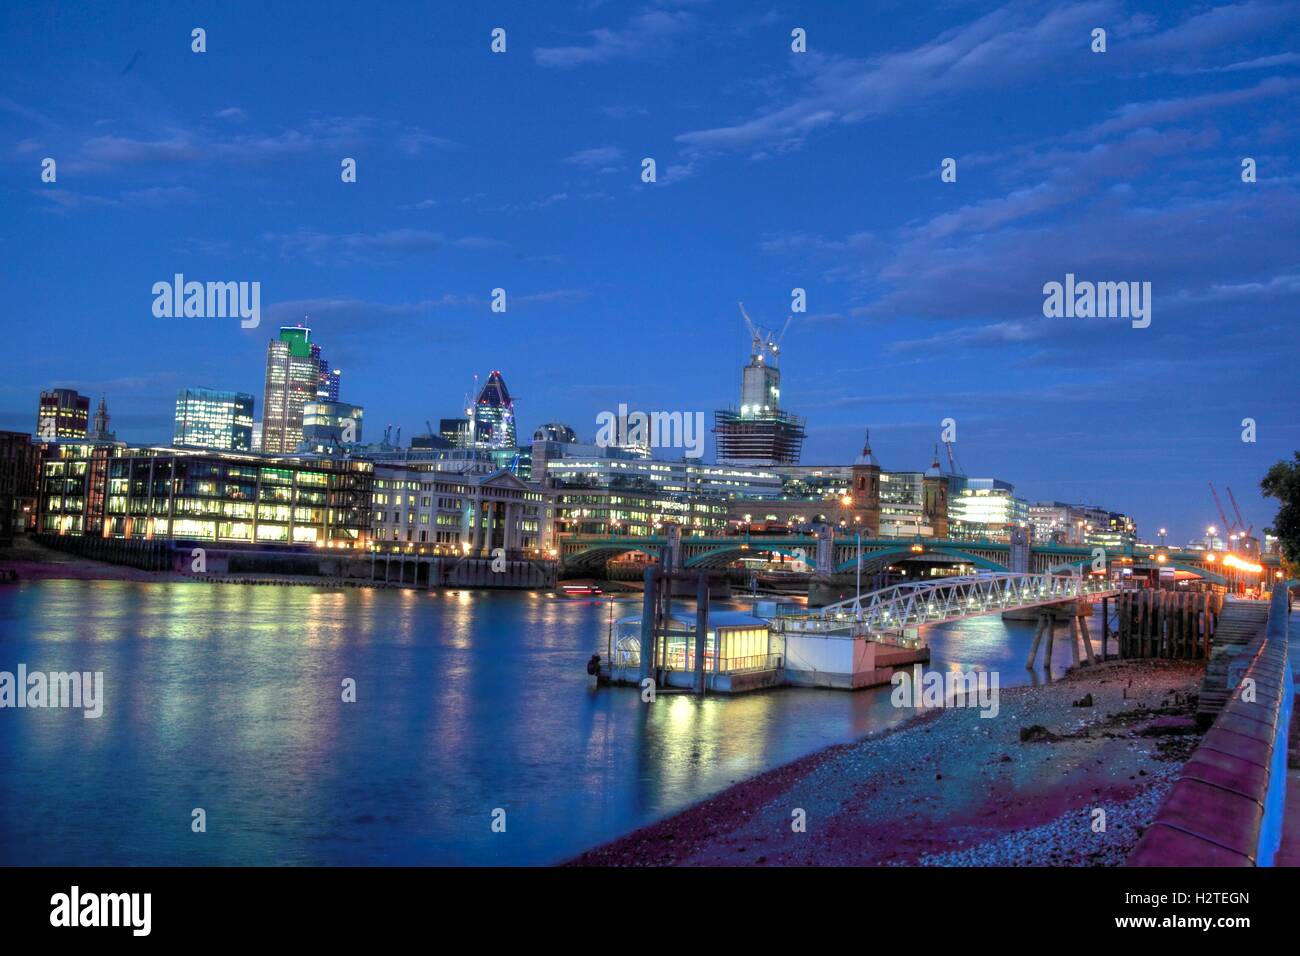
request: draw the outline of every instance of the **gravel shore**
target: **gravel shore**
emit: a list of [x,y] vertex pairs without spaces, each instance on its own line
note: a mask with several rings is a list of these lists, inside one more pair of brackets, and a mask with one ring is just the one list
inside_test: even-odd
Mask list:
[[[569,865],[952,865],[975,866],[1114,865],[1122,862],[1151,818],[1199,738],[1192,719],[1202,666],[1182,661],[1116,662],[1075,670],[1052,683],[1001,691],[999,714],[983,718],[977,708],[928,709],[897,729],[824,750],[741,783],[704,802],[576,858]],[[807,820],[803,832],[796,832],[797,819]]]

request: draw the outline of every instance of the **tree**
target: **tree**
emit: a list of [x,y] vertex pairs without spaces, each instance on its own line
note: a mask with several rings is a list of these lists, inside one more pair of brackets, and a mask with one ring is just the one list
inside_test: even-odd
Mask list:
[[1280,461],[1271,467],[1261,482],[1261,488],[1265,496],[1277,499],[1280,503],[1276,517],[1273,523],[1272,533],[1278,538],[1285,565],[1285,573],[1294,578],[1300,570],[1300,452],[1296,452],[1292,462]]

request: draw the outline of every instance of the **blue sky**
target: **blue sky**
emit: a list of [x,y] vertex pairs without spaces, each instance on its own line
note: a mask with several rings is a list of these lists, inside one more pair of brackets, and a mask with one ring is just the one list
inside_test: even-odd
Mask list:
[[[957,420],[957,456],[968,473],[1008,478],[1026,498],[1098,502],[1184,540],[1216,520],[1206,481],[1231,485],[1257,527],[1273,514],[1256,490],[1266,466],[1299,448],[1296,309],[1300,298],[1300,6],[1287,2],[1137,4],[1100,0],[1072,4],[611,2],[524,4],[131,4],[88,10],[62,4],[6,4],[0,34],[0,191],[7,369],[0,386],[0,427],[32,430],[39,390],[61,384],[107,395],[119,438],[168,440],[176,388],[213,385],[261,394],[265,345],[277,326],[307,316],[328,357],[344,371],[342,398],[365,405],[370,438],[391,422],[409,435],[459,409],[474,375],[500,368],[517,399],[522,430],[556,419],[591,437],[603,409],[706,411],[736,401],[747,342],[736,301],[765,324],[783,324],[796,285],[809,297],[784,339],[784,404],[809,420],[804,462],[845,462],[857,453],[865,426],[886,469],[924,468],[944,417]],[[189,279],[261,282],[262,327],[242,330],[235,319],[155,319],[150,288],[180,271]],[[1139,330],[1123,319],[1044,319],[1042,285],[1070,273],[1096,281],[1151,281],[1152,326]],[[358,182],[340,182],[341,158],[357,159]],[[42,158],[57,159],[57,183],[40,182]],[[191,53],[191,28],[207,30],[207,53]],[[807,30],[808,53],[790,51],[792,28]],[[490,53],[492,28],[506,29],[507,53]],[[507,289],[508,312],[489,311],[494,287]],[[1107,52],[1090,52],[1092,28],[1107,29]],[[940,182],[942,158],[957,159],[957,182]],[[642,158],[656,159],[658,182],[640,182]],[[1241,182],[1241,158],[1256,159],[1258,182]],[[1259,423],[1256,443],[1240,440],[1244,417]]]

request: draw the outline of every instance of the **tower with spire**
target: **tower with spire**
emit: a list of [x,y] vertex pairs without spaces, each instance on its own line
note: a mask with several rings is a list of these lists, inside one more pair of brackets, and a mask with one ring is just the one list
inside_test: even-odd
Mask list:
[[114,436],[110,430],[110,417],[106,403],[106,397],[102,395],[93,419],[93,424],[90,438],[98,440],[113,440]]
[[923,519],[930,528],[932,536],[938,538],[947,538],[949,532],[948,513],[948,479],[942,472],[937,444],[935,444],[932,463],[923,476]]
[[879,536],[881,510],[880,503],[880,491],[881,469],[871,450],[869,434],[867,429],[864,439],[863,451],[853,464],[851,469],[852,487],[851,495],[852,507],[856,517],[860,516],[863,536]]

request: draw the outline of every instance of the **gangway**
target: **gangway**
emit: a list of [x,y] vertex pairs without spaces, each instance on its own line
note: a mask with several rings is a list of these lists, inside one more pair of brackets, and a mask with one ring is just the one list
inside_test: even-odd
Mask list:
[[1103,575],[1083,575],[1077,572],[1071,574],[994,572],[898,584],[816,609],[787,611],[775,618],[775,626],[785,632],[850,632],[853,636],[876,640],[900,636],[905,629],[1006,611],[1097,598],[1120,592],[1120,583]]

